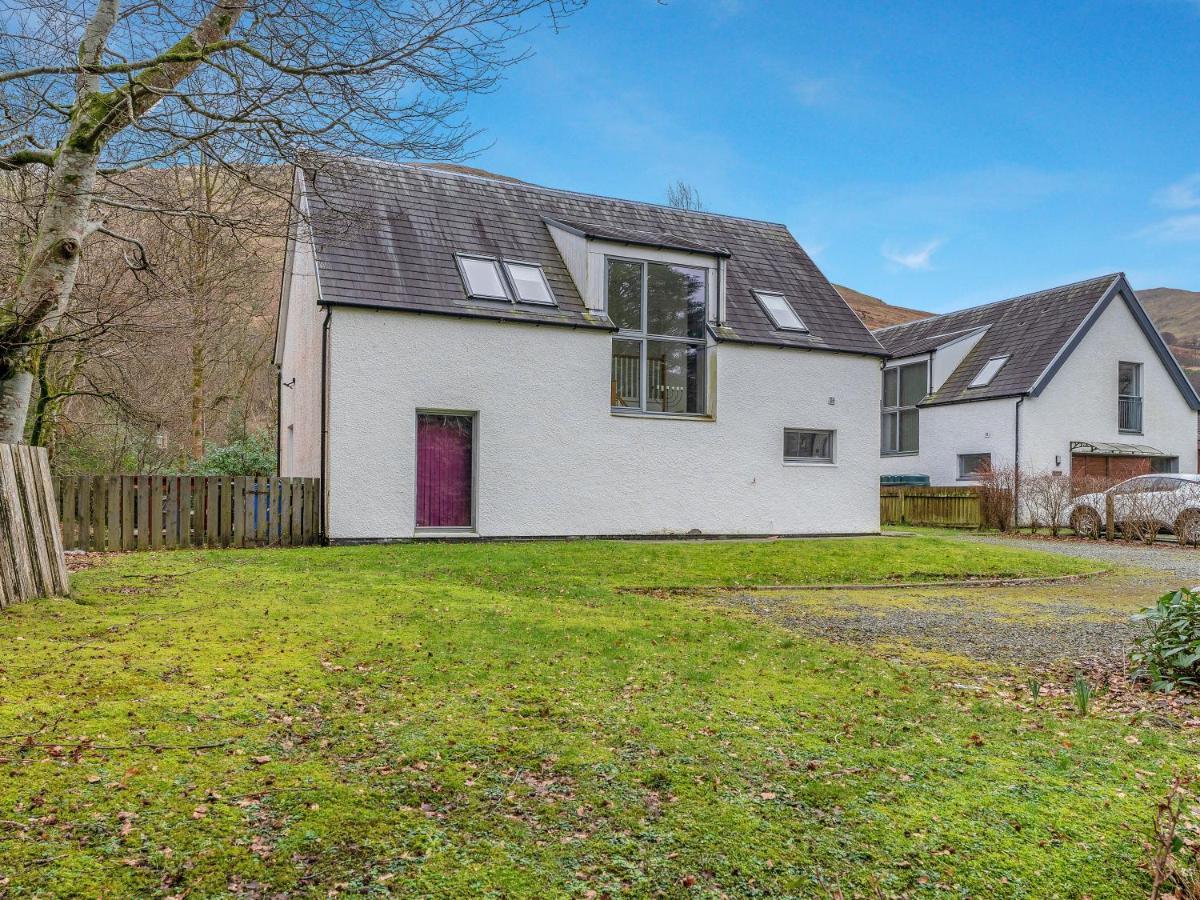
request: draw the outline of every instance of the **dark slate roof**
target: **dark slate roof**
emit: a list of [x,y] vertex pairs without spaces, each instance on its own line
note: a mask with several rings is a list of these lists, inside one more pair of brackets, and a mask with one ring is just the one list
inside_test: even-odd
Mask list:
[[545,217],[546,222],[557,225],[584,237],[604,240],[638,246],[694,252],[727,257],[731,255],[728,250],[722,247],[711,247],[669,233],[616,228],[602,224],[569,222],[565,220]]
[[[892,357],[901,357],[928,352],[969,330],[987,327],[985,333],[943,385],[923,403],[927,405],[1013,396],[1029,393],[1096,306],[1124,276],[1110,274],[1084,281],[917,321],[880,329],[874,333]],[[977,388],[967,387],[990,358],[1001,356],[1011,357],[988,386]]]
[[[727,323],[715,331],[718,339],[884,356],[882,348],[783,225],[569,192],[414,164],[395,164],[359,159],[320,160],[308,171],[307,182],[323,303],[585,327],[614,328],[607,318],[590,315],[553,241],[546,218],[626,242],[641,235],[654,243],[728,253],[726,279]],[[455,264],[455,252],[502,256],[541,264],[558,301],[558,308],[468,299]],[[808,334],[777,330],[750,292],[754,289],[783,292],[810,330]]]

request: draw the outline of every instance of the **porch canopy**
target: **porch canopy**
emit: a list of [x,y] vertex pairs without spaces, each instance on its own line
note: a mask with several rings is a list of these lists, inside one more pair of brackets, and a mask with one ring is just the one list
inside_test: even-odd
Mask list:
[[1173,455],[1146,445],[1104,442],[1072,441],[1070,446],[1072,454],[1105,456],[1146,457],[1168,457]]

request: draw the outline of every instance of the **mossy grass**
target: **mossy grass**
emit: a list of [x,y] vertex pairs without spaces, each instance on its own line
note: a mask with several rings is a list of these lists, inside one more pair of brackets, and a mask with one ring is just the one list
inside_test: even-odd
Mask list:
[[130,554],[74,575],[75,598],[26,603],[0,615],[0,820],[0,883],[11,896],[105,896],[270,894],[376,896],[746,895],[809,896],[880,889],[889,895],[1139,896],[1148,888],[1140,862],[1155,802],[1173,770],[1193,764],[1197,746],[1187,735],[1074,716],[1066,701],[1027,712],[997,701],[945,691],[941,678],[915,662],[888,661],[721,610],[703,597],[627,590],[636,588],[1069,574],[1088,563],[936,536],[860,540],[715,543],[535,543]]

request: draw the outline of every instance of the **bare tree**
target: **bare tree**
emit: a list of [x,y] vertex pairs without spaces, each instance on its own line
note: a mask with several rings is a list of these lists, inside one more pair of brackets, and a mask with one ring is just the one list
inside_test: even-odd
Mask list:
[[692,185],[681,180],[677,180],[667,187],[667,199],[668,205],[681,209],[695,211],[705,211],[706,207],[703,203],[698,189]]
[[523,57],[511,48],[539,10],[553,20],[580,7],[585,0],[226,0],[146,0],[123,8],[119,0],[0,0],[0,171],[33,171],[43,190],[34,231],[12,293],[0,299],[0,442],[19,442],[23,435],[33,377],[31,355],[68,313],[82,253],[90,240],[103,237],[124,245],[131,266],[144,268],[150,263],[138,239],[109,226],[113,209],[152,209],[120,175],[140,168],[173,164],[195,152],[248,176],[265,163],[296,162],[305,152],[366,153],[392,158],[452,158],[461,154],[472,133],[461,115],[465,96],[494,87],[506,67]]

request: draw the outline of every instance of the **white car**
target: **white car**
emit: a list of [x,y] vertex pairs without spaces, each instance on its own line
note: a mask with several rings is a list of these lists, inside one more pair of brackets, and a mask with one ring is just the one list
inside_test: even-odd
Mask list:
[[1103,531],[1108,497],[1113,497],[1114,520],[1117,526],[1136,519],[1142,524],[1157,524],[1161,530],[1169,530],[1175,534],[1180,543],[1200,544],[1200,475],[1182,474],[1152,474],[1133,477],[1114,486],[1106,491],[1081,495],[1073,499],[1067,523],[1079,535],[1097,537]]

